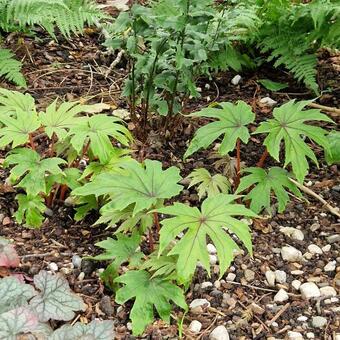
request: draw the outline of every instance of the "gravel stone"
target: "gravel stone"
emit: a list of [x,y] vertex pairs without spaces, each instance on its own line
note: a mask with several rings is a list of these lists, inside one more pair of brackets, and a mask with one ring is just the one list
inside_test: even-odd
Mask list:
[[330,261],[329,264],[328,262],[324,268],[325,273],[326,272],[331,271],[335,271],[336,267],[336,261]]
[[190,304],[189,306],[191,310],[192,309],[193,309],[197,307],[210,307],[210,302],[208,300],[204,299],[194,299]]
[[280,270],[276,270],[275,273],[275,278],[278,283],[282,284],[286,282],[287,276],[285,272]]
[[72,258],[72,263],[74,266],[74,268],[80,268],[81,266],[82,261],[81,257],[77,255],[73,255]]
[[244,272],[244,276],[246,280],[246,281],[251,282],[254,280],[255,276],[255,272],[249,269],[246,269]]
[[303,337],[301,333],[293,331],[288,331],[287,335],[287,339],[292,340],[303,340]]
[[337,294],[336,290],[331,286],[327,286],[320,288],[320,290],[321,296],[328,297],[335,297]]
[[308,246],[308,250],[311,254],[315,255],[313,254],[323,254],[323,252],[321,248],[315,244],[312,244]]
[[212,244],[210,243],[208,244],[207,245],[207,249],[209,253],[209,254],[213,255],[217,253],[216,247]]
[[281,250],[281,255],[283,260],[291,262],[300,261],[302,258],[302,252],[297,249],[291,246],[283,246]]
[[217,327],[210,333],[209,338],[211,340],[230,340],[228,331],[225,326],[221,325]]
[[108,316],[112,316],[114,313],[114,309],[111,302],[111,298],[108,296],[106,295],[102,297],[99,304],[100,308],[100,310],[106,314]]
[[293,280],[291,284],[292,286],[295,290],[299,290],[299,289],[301,285],[301,281],[297,280]]
[[331,244],[335,243],[339,243],[340,241],[340,234],[333,234],[335,235],[331,235],[326,238],[327,242]]
[[278,102],[269,97],[265,97],[261,99],[260,102],[260,103],[268,106],[271,107],[275,106],[277,103]]
[[227,281],[234,281],[236,277],[236,274],[232,273],[228,273],[227,277],[226,278]]
[[327,319],[323,317],[319,316],[316,316],[312,318],[312,326],[315,328],[323,328],[327,323]]
[[209,255],[210,263],[211,265],[215,265],[216,264],[218,260],[216,255]]
[[287,293],[284,289],[280,289],[276,295],[274,296],[274,300],[275,302],[279,302],[280,303],[288,300],[289,298],[288,294]]
[[201,288],[204,289],[209,288],[213,286],[212,282],[206,281],[208,282],[204,282],[201,284]]
[[327,246],[326,244],[323,248],[322,246],[322,251],[325,252],[326,252],[330,251],[331,247],[331,246],[329,243]]
[[313,282],[306,282],[301,285],[300,288],[301,295],[303,299],[307,300],[310,298],[319,297],[321,294],[319,289],[317,285]]
[[314,333],[310,332],[307,332],[306,335],[307,338],[310,339],[314,339],[315,337]]
[[190,323],[189,327],[189,330],[193,333],[199,333],[202,327],[202,326],[201,322],[197,321],[198,320],[194,320]]
[[275,280],[276,276],[274,272],[269,270],[265,272],[266,279],[268,283],[269,286],[275,286]]
[[302,241],[303,239],[304,241],[304,235],[302,231],[298,229],[291,227],[282,227],[280,228],[280,232],[281,232],[287,236],[293,239]]
[[50,270],[54,272],[58,271],[58,265],[54,262],[50,262],[48,266]]
[[236,86],[237,85],[238,85],[242,78],[240,75],[237,75],[233,77],[231,81],[232,84]]

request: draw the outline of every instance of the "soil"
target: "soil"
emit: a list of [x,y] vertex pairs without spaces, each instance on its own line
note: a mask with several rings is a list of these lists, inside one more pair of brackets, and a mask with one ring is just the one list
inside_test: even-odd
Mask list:
[[[235,258],[232,266],[222,278],[218,279],[218,266],[214,265],[210,279],[203,270],[198,269],[193,282],[186,294],[188,305],[195,298],[206,298],[212,306],[199,314],[191,312],[183,316],[181,310],[174,309],[171,325],[158,321],[149,326],[142,339],[178,339],[177,322],[184,318],[183,335],[185,339],[208,339],[211,331],[220,323],[227,326],[231,339],[284,339],[288,331],[296,331],[302,334],[313,333],[315,339],[334,339],[339,326],[339,300],[330,302],[322,298],[306,301],[290,286],[293,279],[316,282],[320,286],[334,286],[339,297],[339,271],[324,272],[323,268],[328,262],[336,260],[339,266],[339,243],[329,243],[329,236],[339,233],[340,221],[322,206],[320,202],[307,195],[304,200],[293,197],[285,212],[253,221],[252,230],[254,253],[252,258],[244,251]],[[88,306],[86,312],[80,314],[80,321],[87,322],[95,318],[114,320],[117,339],[134,339],[130,332],[129,313],[132,304],[121,306],[115,303],[111,292],[104,287],[98,276],[105,263],[83,259],[80,268],[75,268],[71,261],[74,255],[85,257],[100,252],[93,244],[112,235],[112,231],[104,226],[92,226],[98,216],[95,212],[81,222],[74,222],[72,209],[59,201],[47,214],[43,227],[36,230],[27,229],[15,222],[13,215],[16,208],[15,190],[5,185],[6,171],[1,168],[2,189],[0,195],[0,235],[13,240],[21,259],[21,266],[16,270],[31,277],[42,269],[50,270],[51,262],[57,263],[59,272],[66,276],[72,289],[82,297]],[[34,96],[40,109],[58,97],[67,100],[88,100],[92,102],[105,102],[113,108],[126,108],[126,104],[120,96],[121,86],[126,76],[125,69],[117,67],[107,78],[105,73],[115,56],[105,54],[98,35],[95,31],[88,30],[87,34],[68,42],[62,39],[57,43],[42,34],[38,39],[25,38],[25,43],[19,47],[9,44],[24,61],[24,73],[28,82],[27,92]],[[186,112],[197,110],[213,101],[229,101],[244,100],[252,105],[257,115],[257,123],[270,115],[272,110],[259,104],[259,99],[268,95],[280,104],[294,97],[298,100],[314,98],[309,92],[300,86],[283,70],[279,70],[266,66],[255,71],[242,74],[242,82],[236,87],[229,82],[236,73],[230,72],[220,74],[212,81],[200,80],[199,85],[202,90],[202,98],[188,102]],[[165,138],[152,129],[146,143],[136,143],[136,158],[148,158],[162,160],[164,167],[175,165],[180,168],[183,178],[194,168],[205,167],[213,172],[224,172],[230,174],[233,170],[233,158],[218,167],[212,150],[199,152],[184,163],[182,157],[194,131],[205,121],[197,121],[184,117],[170,138]],[[320,195],[335,208],[340,202],[339,171],[337,165],[327,166],[321,150],[314,146],[321,167],[312,166],[306,182],[311,190]],[[340,102],[340,83],[339,79],[340,57],[325,51],[320,56],[319,82],[324,89],[331,85],[334,90],[321,96],[318,100],[320,104],[338,107]],[[295,247],[305,254],[310,243],[323,247],[330,244],[331,248],[303,263],[283,261],[279,249],[288,244]],[[251,142],[240,150],[245,167],[255,165],[263,151],[262,140],[253,136]],[[289,82],[289,88],[276,94],[256,85],[256,79],[265,79]],[[270,288],[265,279],[265,273],[268,269],[286,271],[287,281]],[[294,240],[279,231],[281,226],[299,228],[305,236],[303,241]],[[194,205],[198,205],[198,198],[194,190],[186,189],[180,199]],[[272,302],[280,287],[289,291],[289,300],[282,304]],[[320,315],[328,319],[324,328],[316,328],[311,325],[312,316]],[[202,322],[202,331],[197,334],[190,333],[188,326],[193,319]],[[245,276],[246,270],[254,272],[254,277],[247,281]],[[234,281],[227,282],[226,277],[230,272],[236,275]],[[203,289],[200,284],[207,281],[212,282],[213,286]],[[302,315],[307,316],[307,322],[297,320]],[[251,309],[253,302],[259,306],[258,310]],[[298,276],[291,273],[297,270],[303,271]],[[268,159],[265,166],[276,164]],[[1,88],[9,85],[0,83]]]

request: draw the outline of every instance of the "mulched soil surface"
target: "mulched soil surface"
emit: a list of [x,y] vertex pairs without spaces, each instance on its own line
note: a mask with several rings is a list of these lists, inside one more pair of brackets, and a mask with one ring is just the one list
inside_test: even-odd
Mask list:
[[[339,275],[339,221],[332,215],[314,198],[307,196],[302,200],[294,197],[284,213],[252,222],[254,253],[253,259],[244,251],[237,256],[232,266],[222,278],[218,279],[218,265],[213,265],[211,278],[200,268],[187,294],[188,305],[195,298],[206,298],[211,306],[198,311],[192,310],[184,318],[184,339],[208,339],[210,333],[217,325],[224,324],[228,329],[231,339],[284,339],[289,331],[300,332],[305,338],[324,339],[335,339],[335,335],[340,326],[338,315],[340,279]],[[114,320],[117,339],[134,339],[130,333],[129,314],[131,304],[117,306],[109,291],[101,284],[98,275],[106,264],[83,259],[80,268],[74,266],[71,258],[75,255],[82,257],[98,253],[95,243],[113,234],[103,226],[95,227],[91,226],[98,216],[93,215],[79,223],[74,222],[72,209],[59,202],[48,214],[42,228],[38,230],[29,230],[15,223],[13,216],[16,207],[14,191],[3,184],[0,196],[0,235],[12,239],[21,258],[21,267],[17,270],[31,277],[42,269],[51,270],[50,266],[53,261],[58,267],[58,271],[67,277],[72,289],[82,297],[89,307],[79,318],[84,322],[97,318]],[[24,72],[29,84],[28,92],[35,97],[39,106],[44,107],[57,97],[69,100],[89,99],[93,102],[103,101],[113,107],[123,108],[127,106],[120,96],[120,89],[126,75],[125,69],[117,67],[107,78],[105,72],[115,56],[105,55],[96,32],[89,31],[86,35],[68,42],[61,40],[57,43],[43,35],[39,41],[27,38],[24,45],[14,49],[24,58]],[[242,81],[237,87],[230,84],[233,73],[220,74],[212,81],[201,80],[202,99],[189,102],[187,112],[206,106],[211,101],[227,101],[243,100],[253,105],[259,122],[271,114],[271,109],[260,105],[259,99],[268,95],[280,103],[292,98],[305,99],[312,97],[305,89],[301,89],[286,72],[266,67],[251,73],[242,74]],[[202,122],[183,118],[171,137],[167,138],[151,130],[147,142],[137,143],[138,151],[135,156],[161,160],[165,166],[177,165],[185,177],[193,168],[204,167],[214,172],[223,171],[228,174],[233,171],[233,157],[218,167],[213,156],[213,149],[198,153],[186,163],[181,160],[188,142],[196,129]],[[330,205],[337,206],[340,201],[339,171],[337,166],[325,166],[322,150],[316,150],[321,165],[318,170],[314,165],[306,180],[310,189],[325,198]],[[321,97],[318,103],[336,107],[340,105],[339,82],[340,57],[331,55],[326,51],[320,57],[320,82],[325,89],[330,85],[336,90]],[[299,292],[292,287],[291,282],[296,279],[302,282],[315,282],[319,287],[332,286],[337,290],[337,296],[332,299],[323,297],[304,301]],[[174,309],[172,325],[157,321],[149,327],[142,338],[153,339],[178,339],[177,323],[182,317],[181,311]],[[316,254],[301,262],[288,262],[281,259],[280,250],[284,245],[291,245],[305,254],[312,243],[324,249],[321,254]],[[241,153],[245,167],[255,165],[263,152],[262,141],[252,137],[250,144],[242,147]],[[255,80],[264,78],[288,82],[290,86],[286,93],[273,93],[258,87]],[[285,282],[270,287],[266,281],[265,271],[283,270],[287,277]],[[305,238],[300,241],[287,236],[279,230],[282,226],[297,228],[303,232]],[[186,189],[181,199],[194,205],[199,203],[195,191]],[[273,302],[274,296],[281,287],[289,292],[289,299],[282,303]],[[188,326],[192,320],[199,320],[203,325],[200,334],[191,334]],[[322,328],[316,328],[312,323],[312,318],[317,315],[325,317],[328,321]],[[324,266],[335,260],[338,267],[332,271],[325,271]],[[2,184],[7,176],[6,170],[0,169]],[[266,165],[275,165],[269,159]]]

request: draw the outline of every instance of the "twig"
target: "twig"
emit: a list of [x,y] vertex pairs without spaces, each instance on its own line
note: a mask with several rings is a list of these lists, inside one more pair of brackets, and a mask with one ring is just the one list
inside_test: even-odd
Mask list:
[[71,326],[72,326],[77,322],[80,317],[80,315],[79,313],[73,321],[72,320]]
[[209,332],[209,331],[213,326],[216,323],[218,316],[217,314],[214,319],[207,329],[204,330],[197,338],[197,340],[202,339],[200,338],[204,338],[202,337]]
[[322,105],[315,103],[311,103],[307,105],[310,107],[311,107],[322,110],[323,111],[329,112],[331,115],[332,116],[336,117],[340,117],[340,109],[332,107]]
[[[50,256],[54,255],[56,252],[54,251],[52,252],[43,253],[35,254],[29,254],[21,256],[19,257],[23,260],[25,260],[27,258],[43,257]],[[58,253],[59,255],[64,256],[72,256],[73,254],[74,253],[70,253],[66,252],[67,253]]]
[[301,190],[307,194],[308,194],[320,201],[327,210],[339,218],[340,218],[340,214],[338,210],[337,212],[337,209],[333,207],[320,196],[313,191],[307,187],[299,183],[293,179],[291,178],[288,179],[294,184]]
[[283,306],[273,318],[267,322],[268,327],[269,326],[279,318],[290,306],[290,303],[287,303],[287,304]]
[[120,50],[116,57],[110,65],[105,74],[105,77],[108,77],[113,69],[113,68],[121,61],[123,54],[124,56],[125,50],[121,49],[123,50]]

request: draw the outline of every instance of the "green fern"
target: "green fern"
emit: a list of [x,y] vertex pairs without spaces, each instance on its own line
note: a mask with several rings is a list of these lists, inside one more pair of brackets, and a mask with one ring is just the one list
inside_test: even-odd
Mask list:
[[24,77],[21,72],[22,63],[14,58],[14,54],[9,50],[0,48],[0,77],[3,77],[9,81],[10,81],[21,87],[26,87],[26,82]]

